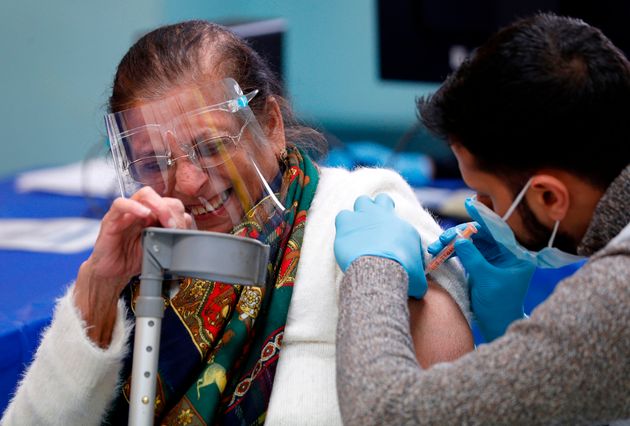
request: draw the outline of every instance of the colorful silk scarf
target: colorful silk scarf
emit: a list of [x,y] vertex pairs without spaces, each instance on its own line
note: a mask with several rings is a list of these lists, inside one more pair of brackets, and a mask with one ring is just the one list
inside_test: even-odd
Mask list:
[[[303,239],[307,212],[313,199],[319,178],[317,168],[307,156],[295,148],[288,150],[279,196],[287,210],[263,225],[256,217],[264,209],[262,217],[275,210],[269,207],[270,200],[262,200],[248,215],[244,222],[233,230],[233,234],[257,239],[271,245],[266,287],[239,286],[192,278],[183,279],[179,284],[179,292],[172,298],[165,297],[165,314],[162,325],[155,410],[155,424],[180,425],[200,425],[223,424],[258,425],[264,422],[271,392]],[[128,398],[130,387],[129,378],[104,424],[127,424]],[[132,309],[138,282],[129,286],[126,299]],[[131,354],[125,365],[122,377],[131,377]]]

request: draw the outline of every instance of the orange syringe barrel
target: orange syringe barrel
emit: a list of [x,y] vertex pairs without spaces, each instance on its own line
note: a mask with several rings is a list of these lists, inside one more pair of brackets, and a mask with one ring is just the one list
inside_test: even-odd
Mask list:
[[464,238],[469,239],[473,234],[477,232],[476,226],[471,222],[461,231],[458,230],[456,231],[458,236],[454,238],[434,257],[430,261],[425,269],[425,275],[437,269],[441,265],[450,257],[454,250],[454,245],[457,238]]

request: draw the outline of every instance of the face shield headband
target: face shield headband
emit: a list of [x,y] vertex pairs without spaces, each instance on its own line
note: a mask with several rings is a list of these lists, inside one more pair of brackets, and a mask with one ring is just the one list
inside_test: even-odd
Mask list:
[[284,207],[269,184],[279,173],[278,163],[272,146],[249,107],[249,103],[257,93],[257,89],[245,94],[233,79],[225,79],[201,87],[181,89],[171,96],[144,103],[130,109],[106,115],[105,120],[113,158],[122,196],[130,197],[143,186],[151,186],[160,196],[179,198],[194,218],[198,229],[226,232],[241,221],[261,200],[268,199],[273,208],[282,211]]

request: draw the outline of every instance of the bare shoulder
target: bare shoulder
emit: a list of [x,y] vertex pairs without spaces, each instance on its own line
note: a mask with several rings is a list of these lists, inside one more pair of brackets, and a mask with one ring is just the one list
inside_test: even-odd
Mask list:
[[445,289],[430,280],[428,290],[422,300],[409,299],[410,325],[411,332],[418,361],[423,368],[427,367],[438,362],[452,361],[473,350],[474,343],[471,331],[467,321],[458,305],[453,298]]

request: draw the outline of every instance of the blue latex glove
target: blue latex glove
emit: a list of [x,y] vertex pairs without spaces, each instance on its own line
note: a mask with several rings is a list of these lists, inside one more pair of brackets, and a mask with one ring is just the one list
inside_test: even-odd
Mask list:
[[[508,251],[501,247],[484,227],[475,222],[478,232],[472,236],[472,240],[460,239],[455,242],[455,253],[460,260],[468,275],[468,280],[472,309],[481,331],[485,338],[489,342],[502,335],[510,324],[516,320],[524,317],[523,304],[531,278],[535,270],[535,265],[529,262],[518,259]],[[445,231],[437,241],[428,246],[428,253],[435,255],[457,235],[456,228],[463,229],[467,224],[462,224]]]
[[393,200],[385,194],[378,194],[374,200],[366,196],[359,197],[355,202],[353,211],[343,210],[336,217],[336,233],[334,245],[334,250],[337,261],[341,269],[345,272],[352,262],[360,256],[374,256],[387,258],[398,262],[403,266],[409,277],[409,283],[408,296],[421,299],[427,291],[427,284],[424,271],[421,241],[419,234],[413,226],[396,215]]

